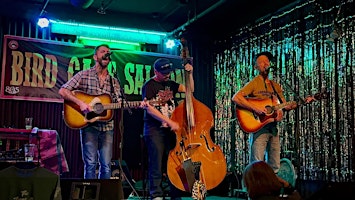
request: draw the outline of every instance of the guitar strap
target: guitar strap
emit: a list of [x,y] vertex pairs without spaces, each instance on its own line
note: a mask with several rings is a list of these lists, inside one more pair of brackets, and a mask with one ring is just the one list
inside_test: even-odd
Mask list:
[[274,92],[275,94],[276,92],[277,97],[282,105],[283,102],[277,91],[275,90],[274,85],[272,81],[270,81],[271,83],[272,88]]

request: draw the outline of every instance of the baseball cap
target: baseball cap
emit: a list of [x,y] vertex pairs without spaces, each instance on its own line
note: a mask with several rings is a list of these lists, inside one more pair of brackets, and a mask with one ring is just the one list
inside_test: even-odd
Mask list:
[[163,74],[167,74],[171,72],[172,70],[173,72],[172,64],[169,59],[163,58],[158,58],[154,63],[154,69],[159,72]]

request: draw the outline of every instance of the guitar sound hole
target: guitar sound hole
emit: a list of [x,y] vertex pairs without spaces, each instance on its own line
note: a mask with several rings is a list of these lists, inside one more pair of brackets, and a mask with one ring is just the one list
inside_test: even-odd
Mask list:
[[267,106],[265,107],[267,111],[266,115],[270,115],[274,113],[274,111],[273,107],[269,106]]
[[95,104],[93,107],[93,112],[95,112],[97,114],[101,114],[104,110],[104,108],[102,104],[98,103],[99,104]]

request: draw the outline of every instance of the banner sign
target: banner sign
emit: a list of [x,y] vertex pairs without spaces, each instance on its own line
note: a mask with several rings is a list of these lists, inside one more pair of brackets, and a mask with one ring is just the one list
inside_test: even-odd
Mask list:
[[[38,39],[34,39],[15,36],[5,35],[3,45],[3,55],[0,98],[9,99],[54,102],[64,102],[58,92],[60,87],[72,77],[76,73],[82,70],[88,69],[96,64],[93,59],[94,47],[86,47],[82,45]],[[164,57],[170,59],[176,69],[171,75],[171,79],[183,84],[183,72],[181,58],[178,56],[154,53],[117,50],[112,49],[111,61],[108,67],[110,74],[119,79],[128,100],[141,100],[141,90],[144,83],[154,75],[153,63],[159,57]],[[177,98],[183,98],[182,94],[178,94]]]

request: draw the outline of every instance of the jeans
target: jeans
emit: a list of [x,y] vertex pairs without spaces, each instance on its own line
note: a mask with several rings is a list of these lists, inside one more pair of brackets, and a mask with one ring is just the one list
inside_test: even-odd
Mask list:
[[280,145],[279,134],[273,135],[275,134],[267,133],[264,133],[260,134],[249,134],[250,154],[249,161],[250,163],[256,160],[260,160],[264,161],[265,160],[273,169],[276,174],[279,170],[280,166],[280,149],[281,151]]
[[[163,172],[166,172],[167,162],[167,157],[169,150],[173,149],[173,144],[175,141],[175,133],[170,132],[168,128],[151,128],[149,133],[145,131],[144,138],[145,143],[148,153],[148,168],[149,190],[150,195],[152,198],[157,197],[164,197],[164,192],[161,186],[163,178]],[[180,191],[169,182],[170,190],[170,196],[173,198],[178,196]],[[144,130],[147,131],[147,129]]]
[[82,153],[82,157],[84,164],[84,179],[96,179],[96,170],[97,162],[99,162],[99,168],[98,179],[110,179],[111,175],[111,163],[112,155],[113,135],[113,131],[99,131],[94,127],[88,127],[80,130],[80,134]]

